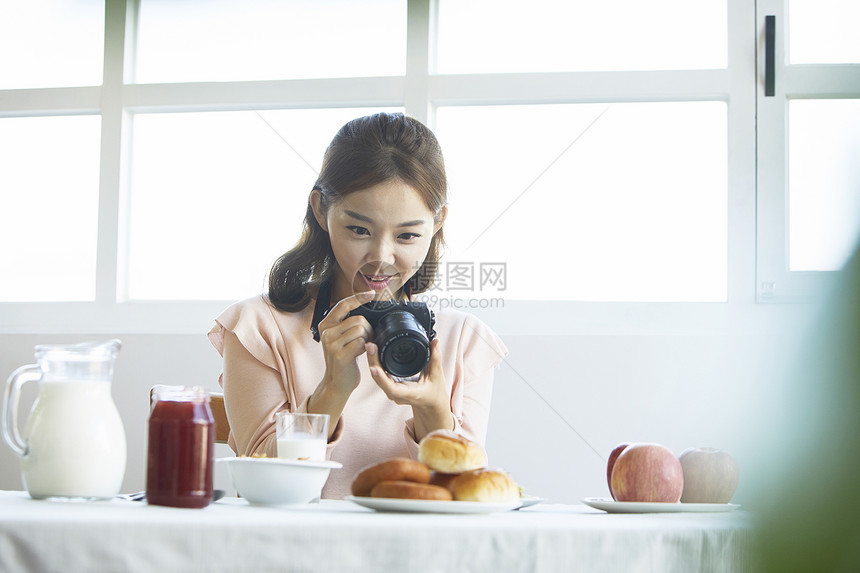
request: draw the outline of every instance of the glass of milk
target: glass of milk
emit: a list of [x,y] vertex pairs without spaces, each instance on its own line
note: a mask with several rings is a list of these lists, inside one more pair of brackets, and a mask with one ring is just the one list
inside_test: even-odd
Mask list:
[[313,461],[325,461],[326,447],[328,439],[329,415],[325,414],[316,414],[285,412],[277,412],[276,417],[276,426],[278,450],[278,457],[283,459]]

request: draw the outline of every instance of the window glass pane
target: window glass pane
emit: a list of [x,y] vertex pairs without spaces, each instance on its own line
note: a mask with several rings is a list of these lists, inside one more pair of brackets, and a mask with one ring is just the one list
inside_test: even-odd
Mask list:
[[816,271],[837,270],[843,267],[854,247],[860,231],[860,106],[860,100],[790,100],[789,105],[789,248],[790,269]]
[[0,118],[0,278],[0,301],[93,301],[95,293],[99,174],[100,119],[94,115],[68,117]]
[[616,0],[611,2],[539,0],[525,2],[510,0],[439,0],[438,43],[438,73],[452,73],[691,69],[724,68],[727,64],[727,9],[725,0],[660,0],[645,2],[638,0]]
[[860,63],[860,35],[857,30],[860,23],[860,3],[856,0],[790,0],[789,7],[790,46],[789,51],[791,64],[830,63]]
[[[726,300],[727,230],[727,144],[726,105],[721,102],[676,102],[662,103],[595,104],[439,108],[437,127],[451,182],[450,213],[446,229],[449,251],[446,262],[470,264],[477,273],[481,264],[501,263],[506,269],[506,290],[497,294],[512,299],[607,301],[722,301]],[[463,296],[448,265],[439,296]],[[496,285],[483,285],[476,280],[474,297],[495,296]]]
[[251,80],[392,75],[404,75],[405,69],[406,35],[406,0],[375,0],[370,10],[365,3],[351,0],[301,0],[287,2],[276,0],[141,0],[139,23],[136,78],[139,83]]
[[0,0],[0,89],[12,89],[92,85],[102,85],[104,29],[104,0]]
[[323,153],[338,129],[350,119],[376,111],[401,110],[336,109],[220,112],[138,115],[134,117],[133,158],[130,210],[128,296],[132,299],[237,299],[265,291],[268,270],[275,259],[298,241],[309,194],[317,176]]

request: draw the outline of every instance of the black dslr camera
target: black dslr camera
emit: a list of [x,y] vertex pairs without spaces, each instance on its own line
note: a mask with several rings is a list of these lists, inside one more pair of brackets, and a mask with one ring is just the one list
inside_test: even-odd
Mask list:
[[430,360],[430,343],[435,336],[434,326],[435,318],[433,311],[424,303],[387,301],[371,301],[350,312],[348,316],[364,316],[374,331],[374,343],[378,346],[380,363],[385,371],[394,378],[409,378],[421,372]]

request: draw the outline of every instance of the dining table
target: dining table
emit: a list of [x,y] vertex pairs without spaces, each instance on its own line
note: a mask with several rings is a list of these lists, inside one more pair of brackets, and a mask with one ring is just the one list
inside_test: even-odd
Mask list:
[[516,510],[456,513],[441,511],[381,511],[346,499],[285,506],[257,506],[242,498],[228,496],[200,510],[158,506],[122,498],[94,501],[32,499],[25,491],[0,491],[0,571],[5,572],[232,572],[428,572],[451,573],[488,571],[492,573],[577,571],[586,572],[715,572],[726,573],[752,571],[753,516],[742,508],[721,512],[613,513],[580,504],[562,504],[544,500]]

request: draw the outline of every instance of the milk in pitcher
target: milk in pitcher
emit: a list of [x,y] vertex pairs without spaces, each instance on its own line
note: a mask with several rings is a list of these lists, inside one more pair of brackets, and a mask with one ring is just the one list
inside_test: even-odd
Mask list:
[[111,397],[111,381],[69,381],[44,379],[40,381],[40,390],[24,429],[24,434],[28,447],[27,454],[21,458],[22,480],[31,497],[75,497],[100,499],[113,497],[119,492],[126,467],[126,439],[119,413]]

